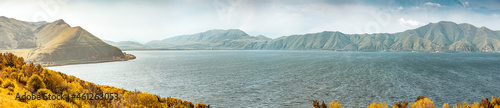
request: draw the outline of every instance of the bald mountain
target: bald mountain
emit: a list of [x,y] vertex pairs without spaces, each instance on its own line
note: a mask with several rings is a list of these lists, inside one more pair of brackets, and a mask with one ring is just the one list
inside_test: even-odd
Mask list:
[[111,46],[115,46],[121,49],[122,50],[130,50],[141,49],[145,49],[149,48],[149,47],[137,42],[131,41],[123,41],[115,42],[108,40],[102,40],[108,44],[113,45]]
[[211,30],[201,33],[194,34],[190,35],[186,35],[178,36],[157,41],[151,41],[145,44],[147,46],[153,49],[261,49],[265,47],[265,43],[272,39],[262,36],[250,36],[244,32],[240,30],[236,29],[231,29],[229,30]]
[[339,32],[334,32],[328,31],[317,33],[298,35],[284,36],[276,39],[272,39],[261,36],[250,36],[243,31],[234,29],[230,30],[212,30],[200,33],[189,35],[184,35],[146,43],[145,45],[155,49],[242,49],[265,50],[327,50],[350,51],[383,51],[406,52],[500,52],[500,31],[493,31],[485,27],[477,27],[466,23],[458,24],[447,21],[442,21],[437,23],[430,23],[424,26],[418,28],[396,33],[356,34],[346,34]]
[[48,65],[57,65],[79,63],[97,62],[121,60],[125,58],[121,50],[115,47],[105,43],[98,38],[79,26],[75,27],[72,27],[62,20],[58,20],[51,23],[33,23],[21,21],[14,19],[1,16],[0,19],[0,52],[11,52],[28,60],[38,63]]

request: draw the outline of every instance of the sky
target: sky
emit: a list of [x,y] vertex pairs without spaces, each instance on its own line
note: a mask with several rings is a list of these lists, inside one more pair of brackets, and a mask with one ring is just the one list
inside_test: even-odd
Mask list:
[[214,29],[240,29],[253,36],[262,35],[272,38],[297,34],[303,34],[327,31],[338,31],[348,34],[381,33],[394,33],[416,28],[427,24],[442,21],[452,21],[458,23],[468,23],[480,27],[484,26],[493,30],[500,30],[500,0],[495,0],[0,0],[0,16],[4,16],[30,22],[43,21],[52,22],[61,18],[71,26],[80,26],[101,39],[116,41],[133,41],[144,43],[153,40],[159,40],[180,35],[193,34]]

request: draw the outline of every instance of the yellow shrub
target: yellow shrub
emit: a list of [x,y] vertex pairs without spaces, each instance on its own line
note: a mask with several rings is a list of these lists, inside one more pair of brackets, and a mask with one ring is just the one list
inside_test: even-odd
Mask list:
[[10,75],[10,78],[13,79],[17,79],[17,73],[16,72],[12,72]]
[[194,108],[207,108],[207,106],[203,103],[196,103]]
[[66,85],[64,80],[60,75],[55,72],[51,70],[44,69],[43,74],[42,72],[43,80],[44,84],[45,82],[46,88],[47,88],[54,92],[55,93],[59,93],[63,91],[61,90],[65,88],[61,85]]
[[411,104],[411,108],[436,108],[436,107],[431,100],[427,98],[422,98],[424,99],[417,99],[419,100],[412,105]]
[[66,102],[61,100],[50,100],[52,101],[48,101],[47,106],[51,108],[78,108],[77,106],[71,103]]
[[319,102],[317,100],[313,100],[313,107],[315,108],[319,108],[320,106],[319,107]]
[[373,103],[367,106],[367,108],[388,108],[388,104],[387,106],[386,102],[382,103],[378,103],[378,105],[374,100]]
[[37,92],[37,94],[44,96],[46,95],[44,94],[53,94],[50,90],[46,89],[39,89]]
[[402,101],[404,102],[400,102],[394,103],[394,104],[392,108],[407,108],[408,102],[406,101]]
[[10,73],[14,72],[17,70],[15,68],[9,67],[5,67],[7,68],[3,68],[2,71],[8,74],[3,74],[7,76],[11,74]]
[[33,101],[29,101],[27,105],[27,108],[45,108],[48,106],[44,105],[47,103],[45,101],[37,100],[31,100]]
[[1,85],[2,88],[7,88],[11,87],[15,88],[15,84],[10,80],[9,79],[5,79],[5,81],[3,81],[3,83]]
[[495,108],[500,108],[500,95],[497,99],[493,98],[493,95],[492,98],[491,105]]
[[448,103],[444,103],[443,106],[443,108],[449,108],[449,104]]
[[148,107],[151,107],[158,106],[158,102],[159,104],[157,96],[155,96],[152,94],[143,93],[139,93],[137,96],[137,98],[139,102],[139,104],[144,105]]
[[329,108],[345,108],[338,102],[340,101],[331,101],[328,105]]
[[480,108],[479,103],[475,102],[471,105],[470,106],[467,102],[463,102],[461,105],[461,103],[457,103],[455,107],[453,108]]
[[10,80],[6,79],[6,82],[5,80],[1,86],[4,88],[5,88],[10,91],[8,94],[10,95],[14,94],[12,92],[14,92],[15,87],[16,89],[16,84]]
[[70,93],[83,93],[83,87],[79,84],[81,83],[76,82],[72,82],[68,84],[67,83]]
[[18,72],[17,79],[15,80],[20,81],[22,81],[20,79],[24,77],[24,75],[21,71],[19,74]]
[[39,89],[44,88],[46,87],[42,79],[37,75],[35,74],[31,76],[28,81],[26,87],[27,85],[26,89],[27,88],[31,91],[33,92],[38,90]]

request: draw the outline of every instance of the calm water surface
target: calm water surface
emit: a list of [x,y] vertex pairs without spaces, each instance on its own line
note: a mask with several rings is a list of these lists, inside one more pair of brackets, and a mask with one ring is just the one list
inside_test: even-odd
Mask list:
[[443,102],[454,104],[458,102],[481,102],[480,98],[495,96],[500,96],[500,53],[411,53],[389,52],[340,52],[318,51],[217,51],[196,50],[198,51],[126,51],[130,53],[136,55],[137,59],[129,61],[59,66],[50,68],[100,85],[109,85],[130,90],[138,90],[160,95],[165,98],[169,96],[185,100],[209,104],[213,107],[308,107],[312,107],[312,99],[328,102],[338,99],[344,107],[365,107],[373,101],[381,102],[385,101],[391,106],[396,101],[414,101],[419,94],[430,98],[438,106],[442,106]]

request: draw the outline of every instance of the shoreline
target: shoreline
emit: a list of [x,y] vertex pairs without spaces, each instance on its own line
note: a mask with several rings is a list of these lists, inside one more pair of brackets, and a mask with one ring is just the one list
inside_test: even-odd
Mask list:
[[[130,61],[128,60],[103,60],[99,61],[93,61],[77,62],[71,62],[59,63],[48,65],[43,63],[47,63],[45,62],[37,62],[34,64],[39,64],[45,67],[49,67],[62,66],[72,65],[85,64],[93,64],[100,63],[115,62],[126,61]],[[132,58],[131,60],[133,60]]]
[[482,51],[466,52],[448,51],[361,51],[355,50],[357,51],[343,50],[318,50],[314,49],[306,50],[271,50],[253,49],[121,49],[124,51],[172,51],[191,50],[234,50],[238,51],[239,50],[258,51],[322,51],[341,52],[398,52],[417,53],[500,53],[500,51],[490,51],[486,52]]
[[127,61],[136,59],[136,56],[131,54],[128,54],[124,52],[123,51],[124,57],[120,59],[104,60],[87,61],[75,60],[70,60],[54,62],[33,62],[36,64],[40,64],[40,65],[45,67],[62,66],[69,65],[82,64],[86,64],[101,63],[112,62],[123,61]]
[[[357,51],[337,50],[264,50],[244,49],[123,49],[123,51],[302,51],[306,52],[311,51],[316,51],[337,52],[369,52],[380,53],[378,52],[387,53],[500,53],[500,51],[496,52],[428,52],[408,51]],[[106,60],[86,61],[81,61],[75,60],[55,62],[35,62],[35,64],[39,64],[45,67],[64,66],[68,65],[87,64],[101,63],[112,62],[127,61],[136,59],[136,55],[129,54],[124,52],[124,58],[119,60]]]

